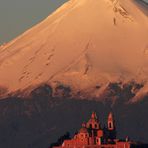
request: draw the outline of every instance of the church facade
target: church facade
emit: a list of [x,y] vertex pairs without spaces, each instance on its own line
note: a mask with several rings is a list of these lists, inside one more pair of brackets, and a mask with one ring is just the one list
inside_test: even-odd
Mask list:
[[58,147],[53,147],[56,148],[130,148],[132,144],[126,137],[126,139],[121,141],[116,138],[116,128],[114,119],[112,113],[109,113],[108,117],[107,126],[102,128],[95,112],[93,112],[91,116],[91,117],[87,123],[83,123],[81,129],[77,132],[79,133],[75,134],[73,138],[69,140],[65,140],[62,145]]

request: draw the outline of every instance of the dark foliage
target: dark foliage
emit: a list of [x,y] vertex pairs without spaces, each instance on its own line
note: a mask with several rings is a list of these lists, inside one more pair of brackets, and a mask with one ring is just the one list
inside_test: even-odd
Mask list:
[[62,145],[62,144],[64,141],[65,140],[71,139],[70,134],[68,131],[67,133],[60,137],[57,141],[57,142],[51,144],[50,147],[51,148],[55,147],[53,146],[58,146]]

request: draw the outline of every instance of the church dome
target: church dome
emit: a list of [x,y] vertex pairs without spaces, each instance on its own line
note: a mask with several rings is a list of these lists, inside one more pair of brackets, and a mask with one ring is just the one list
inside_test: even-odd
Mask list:
[[88,132],[87,128],[83,127],[79,130],[79,133],[88,133]]

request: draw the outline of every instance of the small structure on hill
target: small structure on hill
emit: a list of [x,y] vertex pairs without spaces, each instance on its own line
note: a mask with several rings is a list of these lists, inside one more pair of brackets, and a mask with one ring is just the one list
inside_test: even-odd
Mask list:
[[128,137],[124,140],[120,140],[116,138],[116,127],[114,118],[112,113],[109,113],[108,117],[107,126],[102,128],[95,112],[93,112],[91,116],[91,117],[87,123],[83,123],[81,128],[78,132],[78,133],[74,135],[73,139],[67,140],[64,141],[62,145],[58,147],[53,147],[56,148],[131,148],[132,146],[136,147],[136,144],[133,143],[129,141]]

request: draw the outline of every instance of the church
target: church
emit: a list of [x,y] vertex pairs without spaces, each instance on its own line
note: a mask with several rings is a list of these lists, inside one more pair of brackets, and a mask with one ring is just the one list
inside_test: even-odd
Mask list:
[[116,138],[116,127],[113,115],[112,113],[109,113],[108,117],[107,126],[102,128],[95,112],[93,112],[91,116],[91,117],[87,123],[83,123],[81,129],[74,135],[73,139],[68,140],[64,140],[63,144],[61,146],[55,147],[53,148],[131,148],[132,145],[134,145],[134,143],[130,142],[128,138],[127,138],[124,140],[120,140]]

